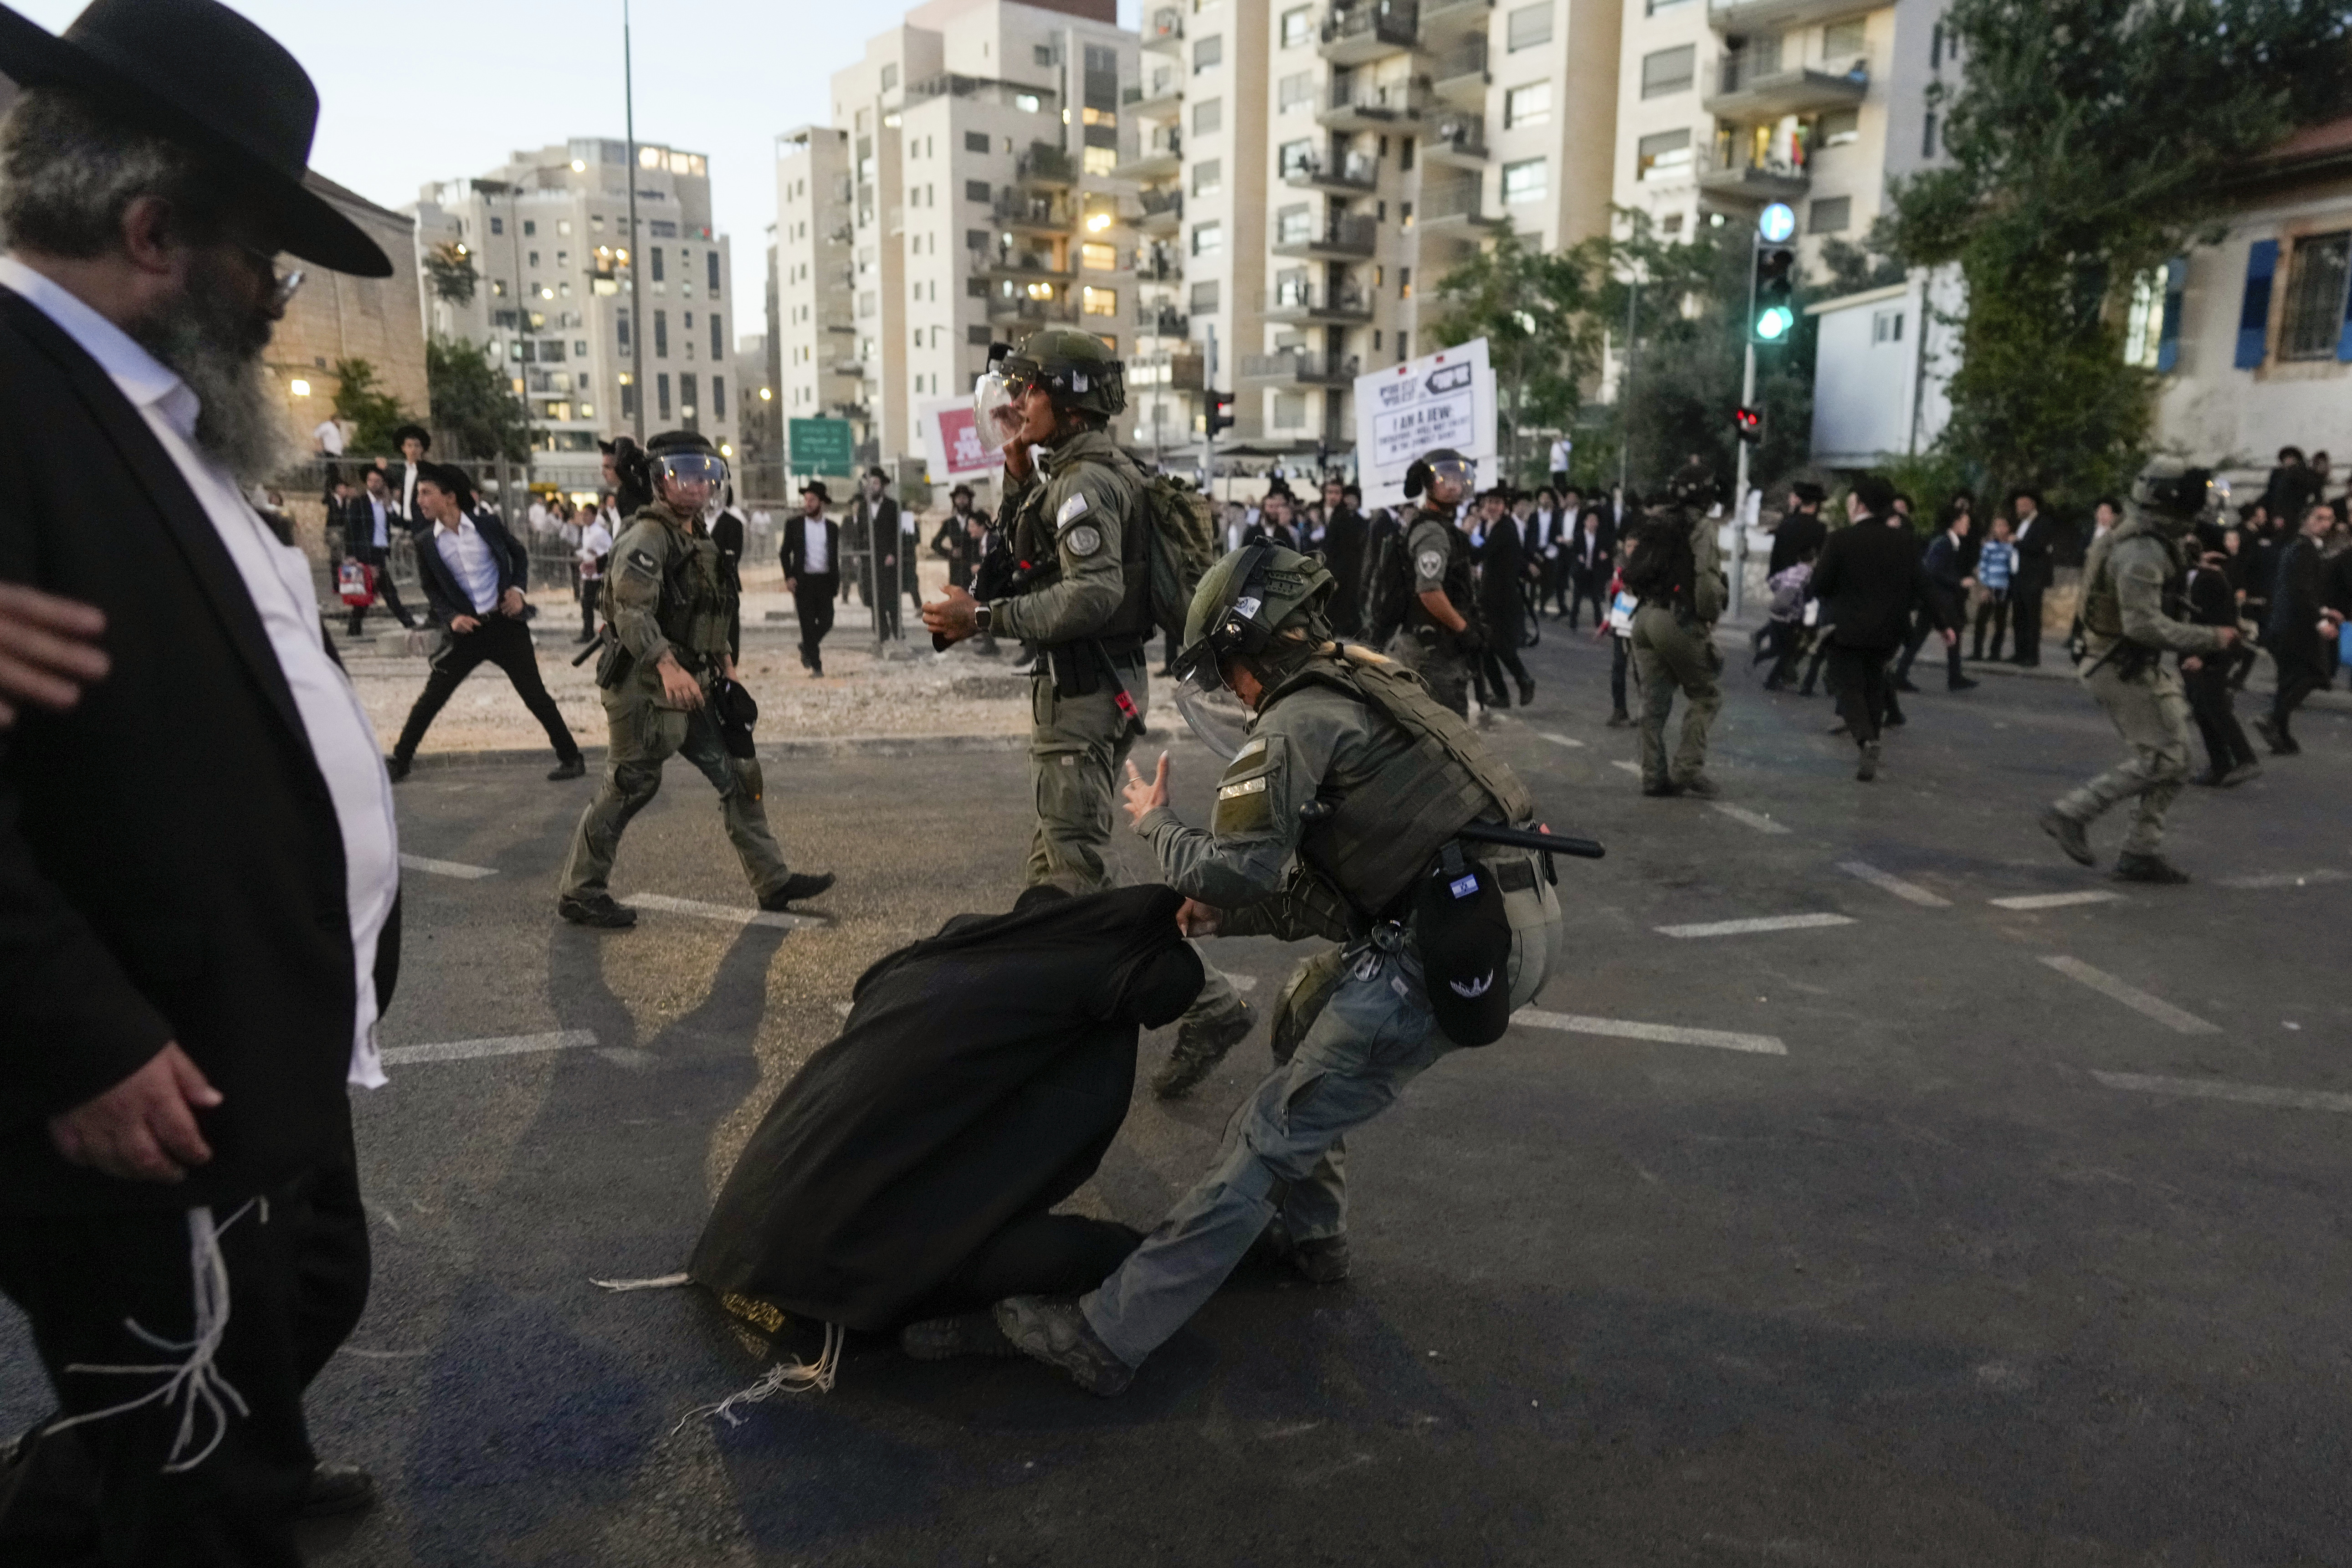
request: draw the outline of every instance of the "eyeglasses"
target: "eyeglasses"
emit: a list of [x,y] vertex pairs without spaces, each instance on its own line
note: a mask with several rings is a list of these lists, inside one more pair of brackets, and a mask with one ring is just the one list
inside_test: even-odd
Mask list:
[[288,305],[305,281],[306,272],[297,269],[281,274],[277,270],[276,253],[242,241],[235,241],[238,248],[257,263],[271,279],[268,299],[271,309],[281,310]]

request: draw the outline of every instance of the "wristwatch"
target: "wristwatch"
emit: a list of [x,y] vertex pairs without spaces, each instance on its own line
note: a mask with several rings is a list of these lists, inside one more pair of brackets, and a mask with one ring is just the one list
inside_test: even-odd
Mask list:
[[975,605],[974,616],[976,629],[979,633],[987,634],[992,630],[992,618],[991,603],[980,602]]

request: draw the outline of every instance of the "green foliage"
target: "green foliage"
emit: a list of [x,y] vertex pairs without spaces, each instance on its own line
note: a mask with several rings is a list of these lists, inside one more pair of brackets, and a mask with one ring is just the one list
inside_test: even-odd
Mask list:
[[2352,14],[2323,0],[1953,0],[1942,22],[1964,65],[1957,95],[1937,89],[1951,162],[1897,188],[1895,244],[1908,263],[1959,265],[1969,294],[1944,447],[2006,489],[2025,483],[2046,490],[2053,510],[2127,483],[2146,460],[2153,423],[2155,377],[2122,362],[2122,319],[2133,277],[2198,243],[2212,243],[2242,166],[2298,125],[2337,113],[2352,89]]
[[434,247],[426,255],[424,264],[430,287],[436,297],[460,306],[469,304],[475,296],[479,278],[468,252],[456,242],[445,242]]
[[449,456],[480,460],[503,455],[512,460],[523,460],[526,451],[526,409],[501,367],[492,362],[484,347],[464,341],[435,339],[427,343],[427,373],[433,427],[451,433],[459,449]]
[[1859,245],[1833,236],[1823,240],[1819,250],[1822,263],[1828,273],[1822,291],[1830,298],[1905,282],[1908,271],[1897,256],[1895,226],[1886,216],[1875,219]]
[[1606,265],[1606,241],[1589,241],[1567,251],[1544,253],[1506,230],[1492,247],[1451,270],[1435,287],[1443,309],[1429,328],[1437,347],[1486,336],[1499,401],[1497,436],[1504,474],[1519,476],[1540,469],[1549,447],[1534,433],[1562,429],[1579,411],[1581,387],[1598,373],[1603,332],[1595,312]]
[[333,402],[333,414],[338,419],[350,422],[353,427],[349,449],[355,454],[389,454],[395,450],[392,432],[415,418],[392,395],[378,384],[376,369],[365,359],[349,358],[336,361],[332,372],[339,383]]

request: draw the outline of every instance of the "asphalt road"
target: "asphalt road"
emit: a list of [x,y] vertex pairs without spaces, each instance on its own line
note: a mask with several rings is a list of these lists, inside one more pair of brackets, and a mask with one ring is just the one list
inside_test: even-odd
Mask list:
[[[1916,698],[1876,784],[1857,785],[1823,701],[1765,697],[1736,671],[1715,748],[1722,805],[1637,797],[1632,732],[1606,730],[1606,653],[1553,631],[1531,656],[1539,698],[1491,731],[1559,828],[1605,839],[1605,862],[1562,862],[1570,961],[1504,1042],[1447,1059],[1352,1145],[1354,1279],[1330,1290],[1246,1272],[1144,1368],[1123,1400],[1097,1402],[1025,1362],[916,1365],[882,1343],[852,1345],[835,1390],[754,1405],[738,1427],[682,1416],[758,1377],[768,1353],[692,1290],[608,1295],[588,1281],[677,1268],[736,1148],[874,958],[961,910],[1003,909],[1016,890],[1029,794],[1016,752],[803,755],[770,763],[770,809],[795,864],[840,872],[822,922],[787,930],[654,909],[630,934],[590,933],[552,919],[552,877],[587,786],[541,783],[542,759],[423,771],[400,789],[404,848],[446,865],[408,876],[406,965],[385,1038],[397,1047],[559,1035],[562,1047],[404,1062],[357,1114],[377,1263],[369,1315],[312,1392],[320,1449],[377,1473],[384,1505],[312,1539],[320,1564],[992,1563],[2223,1564],[2352,1562],[2347,1435],[2352,1002],[2343,982],[2352,880],[2344,803],[2352,725],[2340,710],[2305,719],[2305,753],[2226,796],[2193,789],[2176,809],[2171,847],[2193,886],[2123,889],[2063,860],[2032,824],[2037,805],[2117,753],[2105,721],[2070,683],[2013,680]],[[1266,1063],[1262,1028],[1192,1100],[1163,1107],[1145,1091],[1083,1205],[1148,1225],[1204,1164],[1225,1115]],[[677,764],[626,842],[615,889],[745,911],[751,901],[699,776]],[[46,1404],[18,1323],[0,1321],[0,1419],[22,1425]],[[1297,949],[1254,939],[1213,947],[1268,1001]],[[1173,748],[1178,805],[1198,821],[1213,766],[1189,742]],[[1662,934],[1800,915],[1793,928]],[[1995,900],[2117,893],[2100,901],[2011,908]]]

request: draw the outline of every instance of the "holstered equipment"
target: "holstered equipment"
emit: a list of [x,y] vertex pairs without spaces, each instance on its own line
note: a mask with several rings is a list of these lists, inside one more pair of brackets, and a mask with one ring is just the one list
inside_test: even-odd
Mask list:
[[1413,914],[1427,995],[1437,1026],[1459,1047],[1480,1047],[1502,1037],[1509,1024],[1511,986],[1507,970],[1512,949],[1512,933],[1500,883],[1500,871],[1511,866],[1526,879],[1530,868],[1523,858],[1499,863],[1468,861],[1457,842],[1448,840],[1413,892]]

